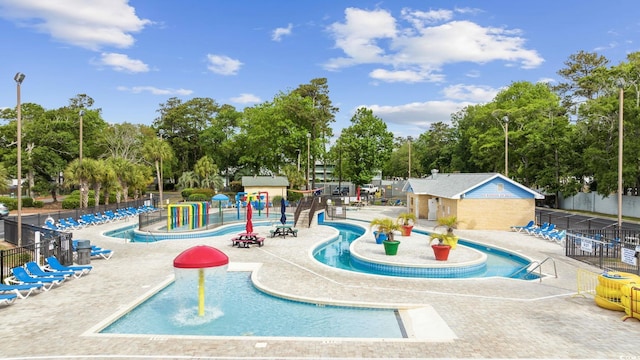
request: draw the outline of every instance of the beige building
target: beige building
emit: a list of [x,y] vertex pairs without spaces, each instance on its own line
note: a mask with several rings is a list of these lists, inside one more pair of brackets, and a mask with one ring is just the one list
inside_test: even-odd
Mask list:
[[407,206],[409,211],[415,214],[417,218],[432,220],[452,215],[456,216],[459,222],[458,228],[463,229],[486,230],[507,230],[513,225],[523,225],[535,219],[535,199],[544,199],[543,195],[512,180],[498,173],[461,173],[443,174],[433,171],[431,177],[416,179],[409,179],[403,189],[407,194]]
[[269,202],[270,200],[271,202],[274,196],[281,196],[285,199],[287,199],[287,188],[289,184],[287,177],[275,176],[276,177],[268,176],[243,176],[241,180],[244,188],[244,192],[250,195],[262,193],[268,193]]

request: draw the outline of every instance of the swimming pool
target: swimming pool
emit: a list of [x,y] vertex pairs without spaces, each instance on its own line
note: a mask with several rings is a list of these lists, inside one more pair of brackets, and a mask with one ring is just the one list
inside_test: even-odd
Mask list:
[[[525,280],[533,280],[539,278],[537,274],[531,273],[517,272],[527,266],[531,261],[516,254],[496,248],[462,239],[459,240],[459,244],[473,248],[487,255],[486,265],[471,273],[466,272],[462,273],[454,271],[431,273],[426,272],[420,273],[414,273],[399,271],[376,271],[369,268],[359,267],[353,263],[349,248],[350,243],[363,235],[366,230],[361,226],[347,223],[325,222],[321,225],[335,227],[339,232],[338,236],[323,243],[312,251],[313,257],[323,264],[345,270],[378,275],[405,277],[432,278],[465,278],[504,277]],[[129,241],[146,241],[173,240],[211,236],[227,235],[242,231],[246,228],[244,223],[237,223],[210,230],[195,232],[184,232],[175,234],[169,233],[156,233],[151,235],[136,230],[136,224],[106,232],[103,235],[114,237],[129,239]],[[258,222],[253,225],[270,226],[270,222]],[[416,233],[428,234],[428,232],[418,229],[413,229]]]
[[[377,271],[368,266],[360,264],[350,255],[350,244],[366,232],[361,226],[345,223],[324,223],[323,225],[331,226],[339,230],[338,236],[322,244],[312,251],[313,256],[317,261],[330,266],[345,270],[379,275],[403,277],[456,278],[504,277],[527,280],[539,279],[537,274],[528,274],[518,271],[526,267],[530,262],[529,260],[510,252],[496,248],[462,239],[457,243],[477,250],[487,255],[487,262],[472,272],[461,272],[443,269],[431,272],[427,268],[424,272],[414,271],[403,271],[400,267],[389,266]],[[428,232],[414,228],[414,232],[428,235]]]
[[311,337],[360,338],[405,338],[406,334],[397,311],[392,309],[355,308],[303,303],[274,297],[258,290],[252,285],[249,272],[228,272],[224,281],[223,298],[219,309],[207,309],[207,316],[200,318],[187,315],[177,307],[181,294],[177,294],[173,282],[99,331],[103,334],[133,334],[235,336]]

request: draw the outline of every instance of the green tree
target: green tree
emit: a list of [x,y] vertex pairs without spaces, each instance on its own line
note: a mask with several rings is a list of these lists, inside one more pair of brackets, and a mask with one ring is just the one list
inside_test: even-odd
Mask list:
[[163,194],[164,182],[161,164],[165,161],[169,160],[173,158],[173,151],[167,142],[160,138],[152,137],[145,142],[142,151],[144,158],[149,162],[153,163],[155,170],[159,193],[159,198],[160,204],[163,204]]
[[373,111],[363,107],[357,110],[351,120],[351,125],[343,130],[339,140],[346,150],[343,154],[343,169],[347,177],[355,184],[359,186],[370,182],[374,176],[374,172],[381,169],[384,164],[389,158],[393,148],[393,134],[388,130],[385,122],[381,119],[373,115]]

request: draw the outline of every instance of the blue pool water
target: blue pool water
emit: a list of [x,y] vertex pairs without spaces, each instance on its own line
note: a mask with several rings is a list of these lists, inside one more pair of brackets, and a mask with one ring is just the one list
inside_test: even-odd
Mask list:
[[[351,242],[357,239],[363,235],[365,231],[362,227],[355,225],[343,223],[325,223],[324,225],[332,226],[339,230],[339,236],[324,243],[313,251],[314,258],[320,262],[341,269],[353,271],[380,275],[410,277],[426,277],[421,275],[414,275],[403,273],[401,276],[390,272],[378,272],[374,271],[369,268],[366,269],[360,268],[352,263],[349,249]],[[487,257],[486,267],[481,270],[470,275],[440,272],[440,276],[432,276],[441,278],[464,277],[511,277],[521,279],[536,279],[538,275],[530,274],[524,277],[525,273],[517,271],[529,264],[528,260],[509,252],[461,239],[458,243],[485,253]],[[415,233],[428,234],[428,232],[417,229],[413,229]]]
[[163,289],[135,308],[102,330],[101,333],[116,334],[194,335],[219,336],[264,336],[287,337],[328,337],[351,338],[401,338],[406,337],[396,311],[392,309],[374,309],[327,306],[303,303],[281,299],[262,293],[254,287],[247,272],[228,272],[224,282],[223,297],[220,309],[208,309],[203,320],[199,321],[185,320],[185,315],[178,310],[179,297],[185,294],[175,294],[173,283]]
[[[326,222],[322,225],[332,226],[339,231],[339,236],[324,243],[312,251],[313,255],[316,260],[327,265],[345,270],[391,276],[412,277],[411,274],[397,274],[386,272],[377,272],[370,269],[362,269],[352,264],[349,248],[350,243],[364,234],[366,230],[361,226],[345,223]],[[487,258],[486,267],[477,272],[461,275],[453,272],[443,275],[434,276],[420,275],[414,275],[413,277],[437,277],[441,278],[462,277],[505,277],[529,280],[539,278],[535,273],[524,276],[525,272],[517,272],[530,264],[528,260],[512,253],[484,245],[460,239],[459,244],[473,248],[486,254]],[[177,234],[165,233],[167,234],[157,233],[152,236],[139,233],[135,234],[135,241],[179,240],[189,237],[200,237],[226,235],[244,231],[245,223],[236,223],[196,234],[190,234],[186,232]],[[106,232],[104,236],[133,239],[136,224],[122,228]],[[253,225],[270,225],[270,223],[257,221]],[[417,229],[413,229],[416,233],[428,234],[428,232]]]

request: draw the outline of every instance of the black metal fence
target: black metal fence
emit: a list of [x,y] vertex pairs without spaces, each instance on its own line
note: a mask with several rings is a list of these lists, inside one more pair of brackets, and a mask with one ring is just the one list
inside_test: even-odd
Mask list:
[[565,239],[565,254],[567,256],[603,269],[632,273],[640,275],[640,233],[635,231],[604,229],[588,229],[584,230],[572,230],[567,232]]
[[[0,280],[3,281],[7,277],[11,275],[11,269],[15,267],[21,266],[30,261],[37,261],[41,264],[43,259],[50,256],[54,256],[64,265],[69,265],[73,263],[72,234],[55,231],[28,224],[23,224],[22,229],[22,246],[0,251]],[[17,233],[17,223],[11,219],[5,219],[4,223],[5,229],[5,237],[7,230]]]

